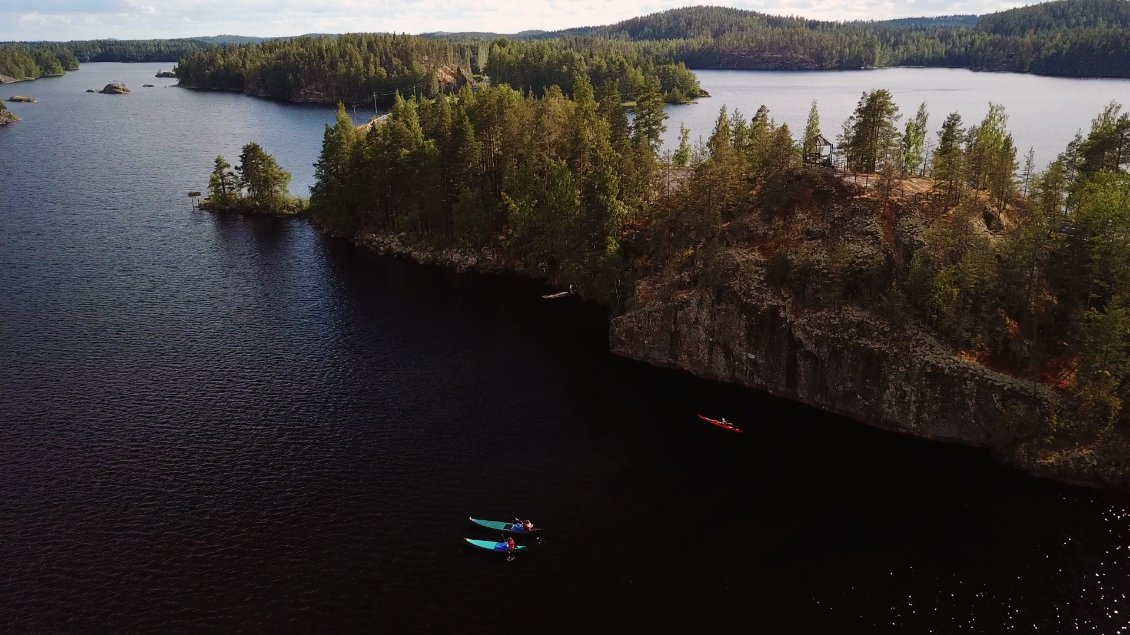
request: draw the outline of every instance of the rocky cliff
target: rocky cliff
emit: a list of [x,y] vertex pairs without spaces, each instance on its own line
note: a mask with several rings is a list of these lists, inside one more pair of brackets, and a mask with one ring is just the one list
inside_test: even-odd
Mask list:
[[614,353],[656,365],[679,369],[701,377],[748,386],[882,428],[926,438],[988,448],[1003,461],[1033,475],[1082,484],[1130,489],[1130,470],[1122,444],[1111,438],[1089,438],[1063,397],[1047,387],[1011,377],[955,355],[927,334],[896,326],[857,308],[808,312],[796,309],[785,297],[768,292],[741,298],[725,289],[689,289],[668,300],[639,301],[649,293],[647,281],[640,286],[634,308],[610,322],[610,347]]
[[[1130,490],[1130,443],[1124,434],[1084,413],[1066,390],[992,369],[970,354],[940,340],[914,316],[898,289],[908,254],[921,244],[923,217],[930,207],[918,193],[905,205],[827,174],[814,172],[788,180],[778,191],[755,202],[753,214],[728,223],[717,241],[702,243],[687,262],[665,265],[637,283],[624,311],[610,322],[610,348],[616,354],[712,379],[747,386],[892,431],[988,449],[1003,462],[1034,475],[1072,483]],[[993,232],[988,223],[980,229],[986,236]]]

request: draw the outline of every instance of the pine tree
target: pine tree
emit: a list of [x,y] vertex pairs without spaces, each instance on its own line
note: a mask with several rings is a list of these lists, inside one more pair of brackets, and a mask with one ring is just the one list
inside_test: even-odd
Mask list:
[[1029,184],[1035,172],[1035,154],[1034,149],[1031,145],[1027,153],[1026,153],[1021,175],[1021,192],[1024,196],[1028,195]]
[[844,124],[841,145],[845,146],[845,152],[848,165],[851,169],[862,172],[875,172],[885,156],[891,156],[890,148],[898,142],[898,134],[895,124],[900,115],[889,91],[885,89],[877,89],[863,93],[854,112]]
[[816,100],[812,100],[806,122],[806,125],[802,141],[805,160],[814,163],[819,159],[819,155],[820,149],[818,145],[818,139],[821,135],[820,124],[820,119]]
[[965,134],[960,115],[955,112],[948,114],[944,121],[941,129],[937,134],[939,138],[938,146],[933,155],[931,175],[934,180],[944,185],[953,195],[955,201],[960,198],[964,179],[964,151],[961,143]]
[[238,177],[232,170],[232,166],[221,156],[217,156],[214,163],[214,168],[209,179],[208,191],[210,201],[219,205],[228,205],[238,198],[239,190]]
[[672,157],[673,164],[680,167],[685,167],[689,166],[691,158],[691,147],[689,141],[689,130],[681,122],[679,134],[679,144],[677,149]]
[[636,104],[634,108],[634,119],[632,129],[633,138],[637,140],[641,138],[646,139],[656,153],[659,149],[663,132],[666,131],[664,105],[658,78],[653,75],[645,75],[640,85],[636,87]]
[[240,164],[235,168],[240,176],[240,183],[247,190],[249,202],[255,207],[265,210],[272,210],[284,204],[288,195],[287,190],[291,177],[290,173],[282,169],[271,155],[267,154],[259,144],[251,142],[243,146],[240,157]]
[[352,198],[350,193],[353,183],[353,152],[358,136],[352,121],[346,112],[344,104],[339,102],[333,126],[325,125],[321,154],[315,165],[315,183],[311,190],[310,204],[318,213],[351,227],[357,219],[349,218]]
[[926,108],[926,102],[922,102],[919,106],[915,117],[906,122],[900,145],[900,166],[902,174],[907,175],[920,174],[919,166],[923,164],[923,154],[927,130],[928,114]]

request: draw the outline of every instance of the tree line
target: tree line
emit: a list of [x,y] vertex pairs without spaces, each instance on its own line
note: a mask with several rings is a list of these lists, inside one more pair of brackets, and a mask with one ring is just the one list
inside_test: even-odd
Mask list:
[[574,75],[584,73],[592,85],[602,85],[608,80],[616,80],[621,89],[621,96],[626,101],[633,101],[647,82],[658,82],[657,88],[665,102],[684,103],[705,95],[694,76],[683,63],[674,61],[670,55],[663,55],[660,51],[621,40],[590,38],[567,38],[558,40],[516,40],[498,39],[492,42],[486,55],[485,73],[494,81],[505,83],[515,88],[540,94],[551,86],[557,86],[568,95],[572,94]]
[[78,70],[80,63],[101,62],[175,62],[197,51],[217,46],[206,39],[169,39],[123,40],[103,39],[77,41],[20,43],[14,42],[0,43],[0,73],[19,79],[36,79],[41,77],[62,75],[65,71]]
[[235,90],[282,100],[297,99],[326,103],[391,103],[396,92],[433,97],[457,84],[456,76],[459,69],[469,71],[471,51],[468,46],[447,41],[404,35],[367,34],[350,34],[337,36],[304,37],[255,43],[205,48],[181,59],[176,70],[180,84],[192,87]]
[[2,43],[0,47],[0,75],[4,75],[20,80],[37,79],[41,77],[62,75],[66,71],[79,69],[79,61],[72,51],[62,44],[46,44],[30,45],[18,43]]

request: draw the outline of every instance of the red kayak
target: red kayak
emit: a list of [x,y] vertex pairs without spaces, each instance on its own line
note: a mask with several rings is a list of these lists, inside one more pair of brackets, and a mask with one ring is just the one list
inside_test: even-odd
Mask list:
[[732,424],[724,420],[718,420],[710,418],[700,414],[696,415],[704,421],[721,428],[727,430],[734,432],[740,433],[743,431]]

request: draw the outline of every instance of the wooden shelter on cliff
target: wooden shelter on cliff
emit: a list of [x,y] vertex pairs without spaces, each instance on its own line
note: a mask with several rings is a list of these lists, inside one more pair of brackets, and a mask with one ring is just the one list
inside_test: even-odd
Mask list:
[[834,148],[833,144],[822,135],[818,133],[806,141],[803,154],[803,160],[805,164],[831,167],[833,164],[833,152]]

